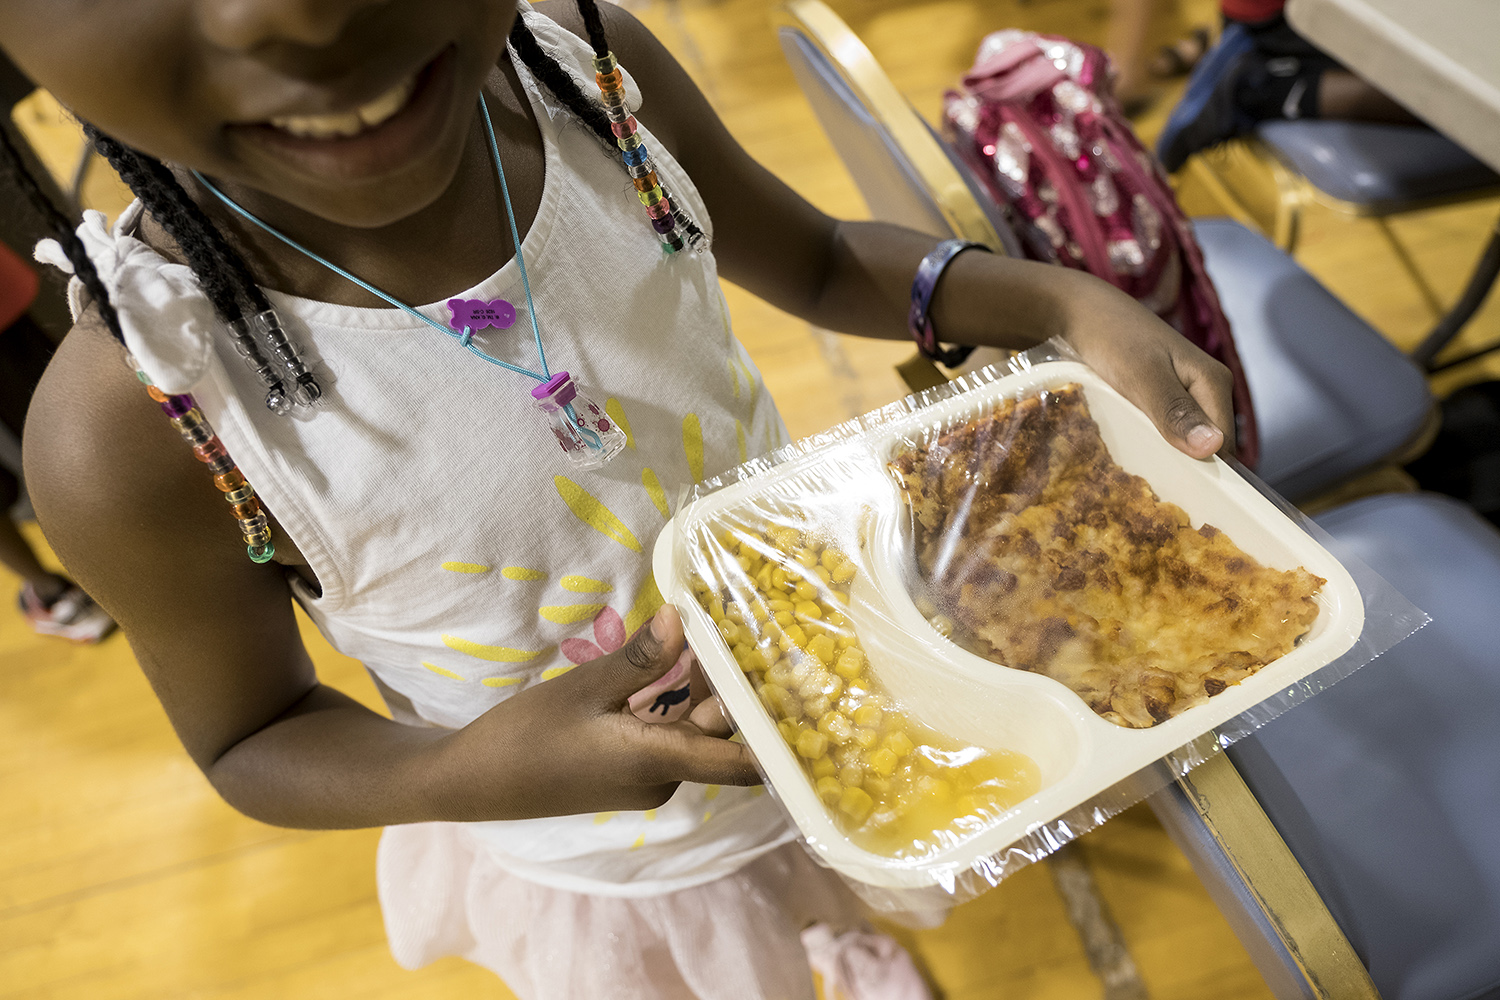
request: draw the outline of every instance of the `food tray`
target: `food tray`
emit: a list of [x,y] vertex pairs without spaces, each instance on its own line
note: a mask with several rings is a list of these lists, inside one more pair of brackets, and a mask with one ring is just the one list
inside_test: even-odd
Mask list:
[[[1146,416],[1084,365],[1065,361],[1041,364],[878,425],[862,435],[856,450],[845,441],[818,448],[690,503],[659,538],[654,551],[654,573],[666,599],[678,607],[705,673],[792,820],[823,862],[853,880],[887,890],[931,887],[934,869],[959,870],[992,855],[1337,659],[1359,639],[1364,623],[1364,602],[1354,579],[1334,557],[1224,462],[1193,460],[1167,443]],[[915,437],[946,429],[986,412],[1002,399],[1016,399],[1078,383],[1110,454],[1122,469],[1144,478],[1162,500],[1182,507],[1195,526],[1211,522],[1263,565],[1284,570],[1302,566],[1327,581],[1316,598],[1320,614],[1295,649],[1205,702],[1148,729],[1125,729],[1102,718],[1064,684],[1044,675],[1005,667],[962,649],[939,634],[918,610],[904,582],[911,548],[903,499],[885,464]],[[837,451],[837,460],[867,462],[887,486],[861,497],[860,571],[850,592],[849,615],[869,660],[871,672],[912,717],[943,734],[983,747],[1020,751],[1040,768],[1041,789],[970,837],[921,858],[895,859],[861,849],[840,830],[707,614],[697,603],[688,580],[687,539],[692,527],[773,495],[778,504],[805,479],[814,484]]]

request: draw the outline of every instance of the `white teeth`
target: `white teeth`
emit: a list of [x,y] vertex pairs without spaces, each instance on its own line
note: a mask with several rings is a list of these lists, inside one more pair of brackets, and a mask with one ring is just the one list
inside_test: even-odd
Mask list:
[[380,125],[403,109],[415,89],[416,79],[414,75],[390,90],[352,112],[325,115],[287,116],[272,117],[269,124],[300,138],[324,139],[352,137],[367,129]]

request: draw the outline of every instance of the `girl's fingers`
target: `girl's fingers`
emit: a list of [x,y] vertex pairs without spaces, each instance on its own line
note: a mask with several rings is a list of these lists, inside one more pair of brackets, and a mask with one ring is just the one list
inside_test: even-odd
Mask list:
[[[1222,443],[1215,451],[1227,455],[1232,454],[1236,446],[1233,401],[1233,378],[1227,367],[1199,351],[1187,357],[1174,358],[1174,367],[1181,381],[1213,425],[1222,431]],[[1197,457],[1207,457],[1190,452]]]
[[574,668],[557,681],[567,680],[566,686],[610,709],[619,709],[627,706],[632,696],[663,676],[676,664],[686,645],[680,615],[672,605],[664,605],[648,625],[640,627],[621,649]]
[[[1146,412],[1166,439],[1188,455],[1201,459],[1209,457],[1222,448],[1228,438],[1223,425],[1213,418],[1199,402],[1199,396],[1214,409],[1221,409],[1217,403],[1217,387],[1208,367],[1201,368],[1188,358],[1180,362],[1170,353],[1155,364],[1146,364],[1137,369],[1136,377],[1139,396],[1127,391],[1126,395]],[[1206,365],[1218,365],[1204,354],[1203,361]],[[1127,387],[1117,382],[1117,386],[1125,391]]]
[[667,725],[651,726],[643,736],[655,744],[650,748],[651,768],[656,774],[645,776],[650,784],[683,781],[707,784],[736,785],[758,785],[761,780],[753,758],[745,744],[705,734],[691,723],[679,722]]
[[694,707],[687,720],[700,731],[706,735],[727,740],[733,734],[733,728],[724,711],[721,703],[717,696],[709,696]]

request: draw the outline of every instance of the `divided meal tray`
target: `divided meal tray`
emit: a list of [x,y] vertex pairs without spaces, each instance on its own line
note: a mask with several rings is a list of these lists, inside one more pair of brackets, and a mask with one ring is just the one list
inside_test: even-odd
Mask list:
[[[825,863],[856,881],[891,890],[932,886],[932,869],[961,869],[997,853],[1139,771],[1305,678],[1349,650],[1362,632],[1365,606],[1353,578],[1331,554],[1223,461],[1191,459],[1166,442],[1148,418],[1083,364],[1053,361],[1002,378],[809,452],[690,503],[656,541],[653,570],[664,595],[682,614],[690,645],[773,790],[811,847]],[[1315,599],[1320,611],[1311,629],[1291,651],[1216,696],[1149,729],[1125,729],[1098,716],[1065,685],[1044,675],[1006,667],[967,651],[939,634],[918,610],[904,582],[912,559],[907,512],[887,462],[911,441],[982,415],[998,402],[1079,383],[1110,454],[1122,469],[1145,479],[1163,501],[1180,505],[1196,527],[1210,522],[1263,565],[1287,571],[1301,565],[1327,581]],[[869,660],[871,672],[910,716],[938,732],[977,746],[1018,751],[1034,759],[1040,771],[1041,789],[972,835],[922,858],[896,859],[861,849],[841,832],[706,612],[697,604],[688,581],[687,537],[693,526],[760,502],[782,506],[802,488],[823,494],[837,487],[819,473],[836,450],[841,461],[869,462],[869,475],[886,483],[859,512],[861,552],[848,554],[862,567],[850,592],[848,615]]]

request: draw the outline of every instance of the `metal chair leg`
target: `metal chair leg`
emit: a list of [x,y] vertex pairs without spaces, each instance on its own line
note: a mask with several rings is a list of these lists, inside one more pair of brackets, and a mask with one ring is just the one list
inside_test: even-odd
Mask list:
[[1457,303],[1442,317],[1412,354],[1413,361],[1430,371],[1440,371],[1475,359],[1500,348],[1498,343],[1438,365],[1433,364],[1436,355],[1453,340],[1482,305],[1500,274],[1500,220],[1497,221],[1478,263]]
[[1422,274],[1415,261],[1395,233],[1386,217],[1377,215],[1373,220],[1400,263],[1411,279],[1435,319],[1441,319],[1446,310],[1436,292]]

